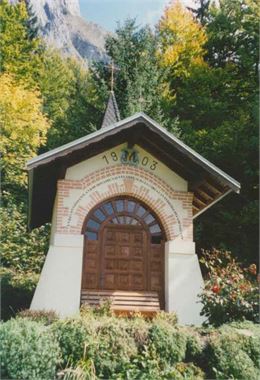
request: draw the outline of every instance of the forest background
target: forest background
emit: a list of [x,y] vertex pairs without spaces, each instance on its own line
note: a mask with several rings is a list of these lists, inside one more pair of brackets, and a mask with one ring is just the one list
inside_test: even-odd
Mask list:
[[[201,0],[198,9],[191,11],[175,0],[166,9],[154,31],[148,27],[139,28],[135,21],[130,19],[119,25],[114,35],[107,36],[106,53],[112,58],[117,68],[114,89],[122,117],[126,117],[138,111],[143,111],[219,167],[241,182],[241,195],[229,195],[197,219],[195,223],[195,238],[199,256],[201,248],[228,250],[245,264],[257,261],[258,241],[258,85],[259,8],[256,0],[220,0],[218,6],[211,0]],[[27,228],[28,189],[25,162],[32,157],[92,132],[100,127],[110,88],[110,71],[106,64],[95,63],[88,68],[82,63],[71,58],[62,57],[59,52],[48,48],[38,35],[36,18],[23,0],[13,6],[6,0],[0,2],[0,113],[2,164],[2,197],[1,210],[2,230],[1,234],[3,313],[4,318],[21,308],[28,306],[47,252],[50,226],[45,225],[28,233]]]

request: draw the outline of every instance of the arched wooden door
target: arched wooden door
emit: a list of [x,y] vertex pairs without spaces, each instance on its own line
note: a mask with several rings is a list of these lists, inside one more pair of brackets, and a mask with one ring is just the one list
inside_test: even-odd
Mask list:
[[104,202],[93,210],[87,218],[84,224],[83,230],[85,237],[82,284],[82,290],[145,291],[154,291],[158,293],[160,300],[160,308],[164,309],[164,234],[158,220],[151,210],[143,204],[131,198],[118,198]]

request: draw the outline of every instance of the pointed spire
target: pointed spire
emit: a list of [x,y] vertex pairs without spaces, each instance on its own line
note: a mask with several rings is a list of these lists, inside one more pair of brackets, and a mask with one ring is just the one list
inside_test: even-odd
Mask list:
[[107,105],[103,119],[101,127],[102,128],[106,127],[119,121],[120,121],[120,115],[118,107],[114,93],[111,89]]

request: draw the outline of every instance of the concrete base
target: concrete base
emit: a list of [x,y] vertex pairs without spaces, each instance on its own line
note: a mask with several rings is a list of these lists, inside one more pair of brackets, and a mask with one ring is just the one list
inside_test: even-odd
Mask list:
[[195,253],[195,244],[192,242],[177,240],[175,241],[168,241],[165,245],[165,291],[166,311],[172,312],[176,312],[180,324],[186,324],[201,325],[204,320],[205,319],[199,315],[202,307],[197,295],[202,291],[204,285],[199,264],[197,255]]
[[83,242],[83,235],[60,235],[54,234],[53,245],[50,246],[41,274],[40,279],[34,294],[30,309],[33,310],[53,310],[63,317],[78,313],[80,305],[81,282],[82,274]]

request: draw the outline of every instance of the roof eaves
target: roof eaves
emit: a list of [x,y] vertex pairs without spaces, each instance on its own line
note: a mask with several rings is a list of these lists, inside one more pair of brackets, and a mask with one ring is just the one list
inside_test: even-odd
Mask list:
[[233,184],[235,192],[239,193],[241,187],[240,183],[212,163],[195,151],[180,140],[169,132],[164,128],[160,126],[157,122],[152,119],[147,115],[143,113],[138,114],[148,122],[164,133],[169,139],[173,141],[178,145],[182,147],[185,150],[198,161],[202,162],[204,165],[210,168],[215,172],[226,180]]
[[108,134],[109,132],[110,131],[115,129],[123,125],[138,119],[142,116],[138,113],[130,117],[124,119],[118,122],[102,128],[85,136],[71,142],[63,145],[57,148],[55,148],[47,152],[37,156],[27,161],[26,165],[26,169],[29,170],[29,169],[34,167],[38,163],[58,153],[63,152],[83,143],[88,141],[96,137]]
[[36,166],[41,162],[55,154],[63,152],[83,143],[89,141],[94,138],[100,136],[108,134],[111,130],[115,130],[125,124],[128,124],[134,121],[145,121],[163,133],[176,146],[181,147],[184,151],[188,152],[191,158],[198,163],[202,163],[204,167],[209,168],[215,173],[229,183],[232,187],[235,192],[239,193],[241,187],[240,183],[209,161],[184,143],[165,129],[143,112],[138,112],[131,116],[108,126],[106,126],[101,129],[81,138],[42,154],[28,161],[26,165],[26,170],[30,169]]

